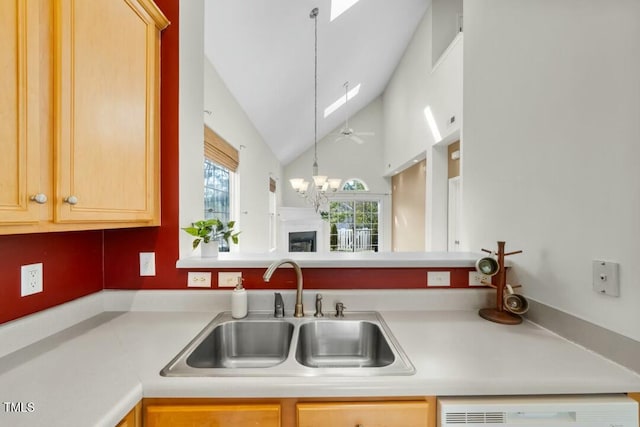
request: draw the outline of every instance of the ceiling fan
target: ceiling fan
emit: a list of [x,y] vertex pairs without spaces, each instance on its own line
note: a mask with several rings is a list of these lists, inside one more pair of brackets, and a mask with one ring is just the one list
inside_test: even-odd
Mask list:
[[376,134],[373,132],[357,132],[349,127],[349,118],[347,105],[348,101],[349,83],[348,81],[344,83],[345,91],[345,122],[344,126],[337,135],[339,135],[335,142],[339,142],[345,140],[354,142],[358,144],[363,144],[365,141],[360,137],[373,136]]

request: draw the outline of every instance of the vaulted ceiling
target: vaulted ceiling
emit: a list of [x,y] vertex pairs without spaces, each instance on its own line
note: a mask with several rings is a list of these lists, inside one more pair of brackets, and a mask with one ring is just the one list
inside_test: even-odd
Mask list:
[[[334,20],[330,21],[331,0],[205,0],[205,54],[265,141],[282,163],[286,164],[313,145],[314,133],[314,21],[308,15],[314,7],[319,7],[318,26],[318,139],[339,128],[344,122],[346,110],[352,115],[381,95],[431,0],[361,0]],[[324,109],[344,94],[344,84],[347,80],[351,87],[361,84],[359,94],[350,100],[347,105],[324,119]]]

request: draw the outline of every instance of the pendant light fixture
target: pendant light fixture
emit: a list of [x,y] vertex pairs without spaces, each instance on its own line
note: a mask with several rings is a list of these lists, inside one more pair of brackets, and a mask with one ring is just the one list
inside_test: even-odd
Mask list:
[[317,147],[317,107],[318,65],[318,49],[317,20],[319,11],[317,7],[310,11],[310,18],[314,20],[315,33],[314,54],[314,160],[312,168],[312,178],[313,184],[310,188],[310,182],[302,178],[296,178],[290,179],[290,183],[294,190],[310,204],[314,207],[316,212],[328,201],[327,192],[336,192],[339,188],[341,183],[341,179],[329,178],[325,175],[320,175],[318,170]]

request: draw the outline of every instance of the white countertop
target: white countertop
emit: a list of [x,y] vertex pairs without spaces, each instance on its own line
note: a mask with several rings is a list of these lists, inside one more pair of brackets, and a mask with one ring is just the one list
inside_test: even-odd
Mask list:
[[[0,359],[0,401],[5,402],[33,402],[34,411],[30,413],[10,413],[0,410],[0,425],[25,426],[41,425],[56,426],[114,425],[143,397],[279,397],[453,395],[616,393],[640,390],[640,376],[604,358],[529,322],[514,326],[499,325],[480,319],[475,309],[421,310],[399,310],[394,303],[391,310],[379,310],[398,341],[416,368],[416,374],[411,376],[362,377],[326,377],[176,378],[160,377],[159,371],[202,329],[212,320],[216,312],[184,311],[134,311],[141,304],[129,301],[132,312],[106,312]],[[415,302],[415,291],[406,293]]]

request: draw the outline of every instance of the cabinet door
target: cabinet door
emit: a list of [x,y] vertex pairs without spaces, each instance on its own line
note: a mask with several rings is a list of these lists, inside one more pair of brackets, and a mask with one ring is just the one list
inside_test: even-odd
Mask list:
[[280,427],[280,404],[231,404],[229,405],[149,405],[145,407],[143,419],[145,427],[169,427],[192,426],[223,427]]
[[429,423],[429,403],[425,401],[411,401],[401,402],[373,402],[351,403],[336,402],[320,403],[300,403],[296,404],[298,427],[316,427],[320,426],[343,427],[395,427],[399,426],[406,427],[436,427]]
[[38,124],[39,94],[39,77],[38,73],[39,53],[39,23],[38,2],[33,0],[1,0],[0,5],[0,224],[22,224],[38,221],[41,209],[37,203],[30,201],[30,197],[40,192],[46,193],[46,189],[40,189],[39,128]]
[[153,3],[148,0],[59,0],[57,4],[55,65],[55,112],[54,137],[56,144],[56,203],[54,222],[157,222],[159,214],[159,112],[158,107],[159,77],[159,32],[168,22],[157,23],[149,8]]
[[141,416],[141,410],[142,406],[139,402],[117,425],[116,427],[142,427]]

